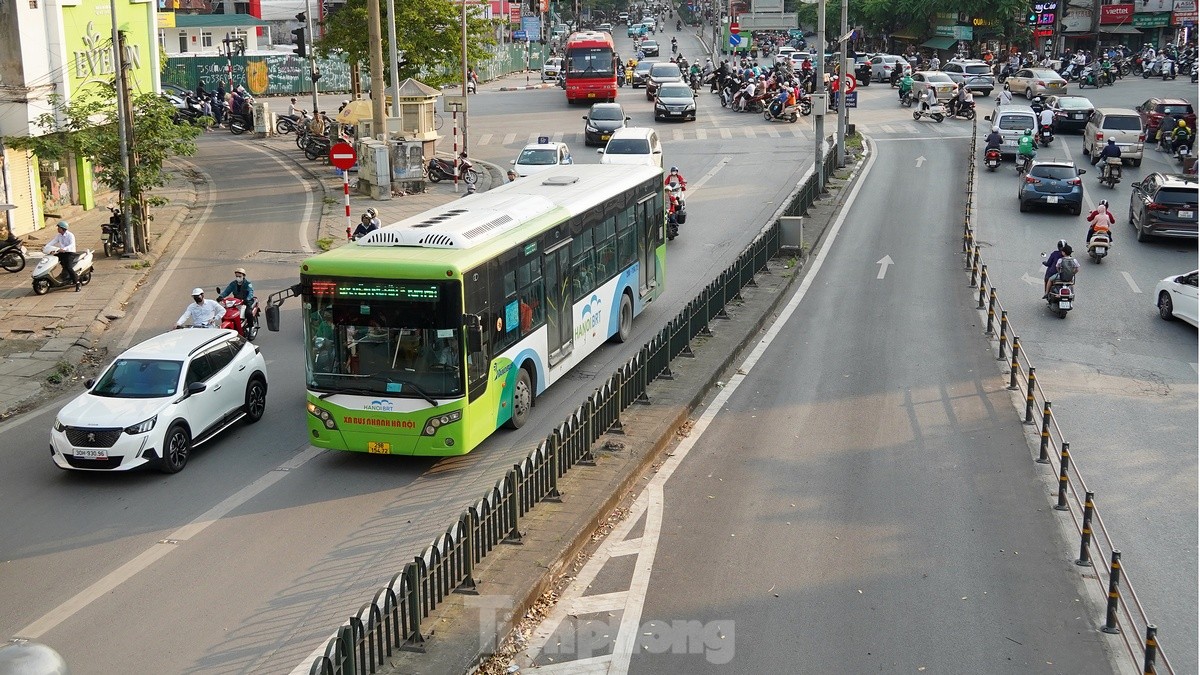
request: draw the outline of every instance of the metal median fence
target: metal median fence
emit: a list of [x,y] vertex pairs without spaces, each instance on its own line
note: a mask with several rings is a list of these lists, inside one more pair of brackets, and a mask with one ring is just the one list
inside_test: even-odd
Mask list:
[[964,212],[963,251],[971,288],[978,288],[978,309],[987,313],[985,335],[997,342],[998,361],[1007,363],[1010,390],[1022,392],[1025,397],[1024,424],[1040,426],[1039,456],[1036,461],[1055,473],[1058,481],[1056,510],[1068,514],[1081,538],[1075,565],[1092,569],[1096,574],[1087,575],[1107,598],[1102,632],[1119,635],[1132,661],[1144,674],[1157,673],[1159,661],[1165,673],[1175,673],[1157,637],[1157,627],[1151,623],[1137,596],[1130,573],[1121,566],[1121,552],[1098,511],[1095,492],[1089,489],[1078,467],[1071,459],[1070,446],[1054,412],[1051,401],[1037,379],[1036,370],[1022,350],[1020,338],[988,277],[987,265],[982,262],[973,221],[978,131],[972,129],[966,205]]
[[[675,358],[693,356],[691,342],[695,337],[709,333],[709,322],[725,316],[725,306],[740,298],[740,290],[755,283],[754,277],[780,249],[780,224],[776,216],[732,263],[589,397],[530,454],[500,477],[489,491],[467,507],[450,526],[343,624],[327,643],[323,654],[310,663],[309,675],[361,675],[375,672],[395,650],[424,650],[423,620],[451,593],[475,593],[474,567],[499,544],[521,540],[520,522],[539,502],[559,499],[558,481],[573,466],[594,464],[592,446],[604,434],[621,428],[621,413],[634,403],[649,403],[648,384],[659,378],[672,378],[670,365]],[[837,166],[834,148],[827,145],[823,159],[808,171],[778,215],[804,215],[819,195],[817,167],[827,180]]]

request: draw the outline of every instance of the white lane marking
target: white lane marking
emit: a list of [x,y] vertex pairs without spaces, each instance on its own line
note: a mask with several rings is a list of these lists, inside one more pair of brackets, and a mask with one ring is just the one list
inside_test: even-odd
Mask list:
[[314,249],[309,245],[306,230],[313,217],[314,203],[312,190],[308,188],[308,183],[305,177],[292,165],[286,162],[276,154],[245,141],[235,141],[240,145],[265,155],[305,187],[305,206],[298,233],[301,250],[307,253],[314,253]]
[[623,608],[627,602],[628,591],[618,591],[610,593],[586,596],[574,598],[567,602],[568,614],[575,616],[582,614],[587,614],[605,611],[615,611]]
[[703,129],[696,129],[696,140],[707,140],[707,130]]
[[211,175],[196,165],[195,170],[204,177],[208,192],[205,207],[191,232],[143,300],[135,317],[126,327],[125,331],[116,346],[118,352],[123,351],[130,343],[134,334],[140,327],[145,320],[155,300],[162,291],[169,280],[172,274],[186,256],[188,250],[203,229],[212,213],[215,203],[213,196],[213,183]]
[[729,128],[722,127],[718,130],[721,138],[727,140],[732,139],[732,134]]
[[1122,271],[1121,274],[1131,289],[1133,293],[1140,294],[1143,292],[1141,290],[1134,280],[1131,275],[1127,272]]
[[487,145],[490,141],[493,135],[493,134],[489,133],[485,133],[480,136],[478,143],[480,145]]
[[875,264],[881,265],[876,278],[880,280],[884,279],[887,272],[888,267],[895,263],[887,254]]
[[935,135],[931,136],[924,136],[904,137],[892,138],[884,137],[874,138],[874,142],[894,142],[917,141],[925,142],[947,140],[954,140],[971,138],[971,135]]
[[502,141],[503,145],[510,145],[514,143],[516,139],[516,133],[510,133],[505,135]]
[[923,155],[916,158],[915,165],[916,168],[921,168],[923,164],[926,160],[926,159]]
[[726,165],[731,161],[731,157],[727,156],[721,159],[714,167],[698,180],[693,182],[689,197],[694,197],[697,192]]
[[166,538],[174,543],[159,542],[35,621],[18,632],[15,638],[36,639],[86,607],[93,601],[110,593],[123,583],[161,558],[169,552],[178,548],[178,543],[189,540],[242,504],[248,501],[288,475],[289,470],[297,468],[318,455],[323,451],[311,446],[306,450],[294,457],[210,509]]

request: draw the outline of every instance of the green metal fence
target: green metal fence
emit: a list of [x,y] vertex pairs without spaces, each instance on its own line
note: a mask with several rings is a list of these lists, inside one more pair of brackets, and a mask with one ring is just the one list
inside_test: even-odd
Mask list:
[[[170,57],[162,74],[162,82],[192,89],[201,81],[209,91],[215,91],[218,84],[224,83],[229,89],[230,67],[234,86],[244,86],[254,96],[295,95],[312,92],[308,60],[292,54],[233,56],[228,61],[223,57]],[[317,68],[321,75],[317,85],[320,92],[350,92],[350,65],[343,59],[317,59]]]

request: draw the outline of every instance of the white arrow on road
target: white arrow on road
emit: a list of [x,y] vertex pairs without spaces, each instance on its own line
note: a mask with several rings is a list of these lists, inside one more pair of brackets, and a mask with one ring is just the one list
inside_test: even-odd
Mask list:
[[1021,281],[1034,286],[1040,285],[1044,285],[1044,279],[1039,279],[1031,276],[1027,274],[1029,273],[1024,273],[1021,278]]
[[877,275],[877,279],[884,279],[888,266],[894,264],[894,261],[886,254],[882,259],[876,262],[880,265],[880,269]]
[[920,168],[926,160],[927,159],[923,156],[919,156],[916,160],[915,167]]

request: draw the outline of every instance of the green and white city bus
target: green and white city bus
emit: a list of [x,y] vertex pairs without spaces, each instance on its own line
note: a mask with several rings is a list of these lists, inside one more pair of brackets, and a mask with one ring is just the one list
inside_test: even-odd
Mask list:
[[460,199],[375,231],[358,241],[310,258],[301,267],[301,284],[271,298],[267,326],[278,328],[278,306],[288,295],[299,295],[302,303],[310,442],[324,448],[397,455],[455,455],[467,453],[502,425],[517,429],[527,421],[534,398],[610,338],[623,342],[630,335],[632,319],[665,289],[664,178],[658,167],[591,165],[563,166]]

